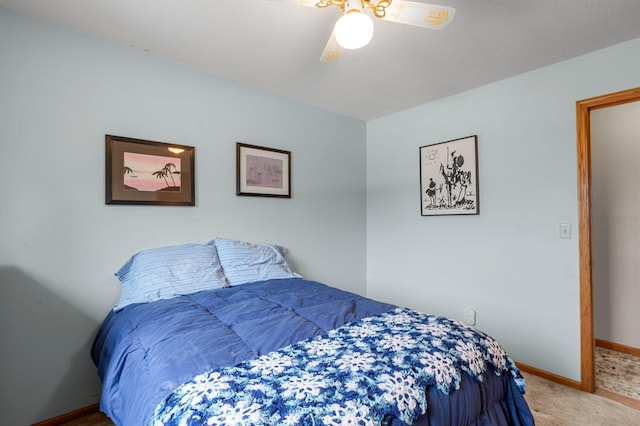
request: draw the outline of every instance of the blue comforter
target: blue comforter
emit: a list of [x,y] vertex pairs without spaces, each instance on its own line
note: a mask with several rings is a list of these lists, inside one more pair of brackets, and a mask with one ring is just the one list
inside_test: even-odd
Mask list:
[[[118,425],[147,425],[158,404],[169,399],[175,390],[200,374],[238,365],[314,336],[324,336],[330,330],[393,310],[395,306],[374,301],[321,284],[300,279],[282,279],[249,284],[231,288],[208,291],[147,304],[132,305],[118,312],[111,312],[103,324],[94,343],[92,354],[103,383],[101,407]],[[426,402],[428,411],[413,424],[436,425],[533,425],[532,417],[513,376],[509,374],[486,374],[482,382],[466,372],[461,372],[459,388],[446,394],[434,386],[427,389]],[[403,424],[399,419],[389,420],[396,424]]]

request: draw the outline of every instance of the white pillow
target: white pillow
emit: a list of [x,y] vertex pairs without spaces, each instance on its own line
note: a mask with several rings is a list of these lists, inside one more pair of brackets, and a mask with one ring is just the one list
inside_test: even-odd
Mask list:
[[301,278],[291,270],[285,258],[287,252],[286,248],[273,244],[256,244],[221,238],[216,238],[208,244],[215,245],[224,274],[231,286],[236,285],[272,279],[295,278]]
[[119,302],[113,310],[119,310],[130,304],[137,303],[145,303],[206,290],[221,288],[230,286],[226,280],[214,246],[206,244],[185,244],[144,250],[134,255],[115,273],[122,285],[122,291]]

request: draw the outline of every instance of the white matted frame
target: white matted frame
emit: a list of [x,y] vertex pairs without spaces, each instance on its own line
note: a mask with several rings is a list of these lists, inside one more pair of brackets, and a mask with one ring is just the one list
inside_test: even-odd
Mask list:
[[291,152],[282,150],[246,144],[238,142],[236,146],[237,156],[237,189],[236,194],[242,196],[257,196],[291,198]]
[[477,135],[467,137],[430,145],[419,147],[420,165],[420,181],[421,215],[425,216],[448,215],[475,215],[479,214]]

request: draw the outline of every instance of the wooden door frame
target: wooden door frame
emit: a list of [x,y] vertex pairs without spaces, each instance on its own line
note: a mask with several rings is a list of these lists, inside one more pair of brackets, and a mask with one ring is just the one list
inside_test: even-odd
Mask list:
[[591,187],[591,111],[631,102],[640,101],[640,87],[632,89],[582,100],[576,103],[577,133],[578,183],[579,246],[580,303],[581,345],[581,389],[588,392],[595,392],[595,385],[594,345],[593,302],[592,272]]

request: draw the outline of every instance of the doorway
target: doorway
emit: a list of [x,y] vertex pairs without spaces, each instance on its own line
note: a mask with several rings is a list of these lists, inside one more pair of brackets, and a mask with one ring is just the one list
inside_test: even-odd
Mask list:
[[581,390],[594,393],[596,389],[595,382],[594,348],[595,344],[594,329],[593,302],[592,268],[591,193],[592,184],[591,177],[591,110],[610,107],[630,102],[640,101],[640,88],[627,90],[584,100],[576,102],[577,126],[578,180],[579,250],[581,347]]

